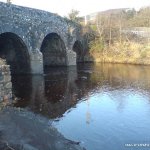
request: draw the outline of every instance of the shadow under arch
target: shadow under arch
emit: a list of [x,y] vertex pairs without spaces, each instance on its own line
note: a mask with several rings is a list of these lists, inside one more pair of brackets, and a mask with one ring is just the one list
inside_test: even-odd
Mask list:
[[76,52],[77,57],[76,58],[77,63],[84,62],[84,55],[83,50],[83,46],[81,42],[82,41],[77,40],[77,42],[76,40],[73,46],[73,51]]
[[16,34],[11,32],[7,32],[0,34],[0,58],[6,60],[7,64],[10,65],[11,74],[29,74],[31,70],[30,67],[30,59],[27,47],[26,46],[22,39]]
[[47,68],[49,66],[66,66],[67,62],[67,57],[65,44],[63,40],[61,38],[57,33],[49,33],[44,39],[42,43],[40,51],[41,51],[43,55],[43,60],[44,70],[45,72],[45,68]]

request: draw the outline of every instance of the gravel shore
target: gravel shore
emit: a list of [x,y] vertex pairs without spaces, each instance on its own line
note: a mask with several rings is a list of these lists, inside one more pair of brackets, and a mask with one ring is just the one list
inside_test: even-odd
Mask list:
[[85,150],[84,148],[80,147],[79,142],[69,141],[71,140],[66,139],[58,132],[56,128],[55,128],[51,125],[52,121],[42,116],[35,114],[32,113],[27,110],[16,108],[9,107],[2,109],[0,112],[0,150]]

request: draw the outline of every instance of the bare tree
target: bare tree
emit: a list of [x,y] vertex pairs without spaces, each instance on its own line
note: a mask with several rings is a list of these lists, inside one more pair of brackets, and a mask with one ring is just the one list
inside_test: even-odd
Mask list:
[[68,15],[69,19],[73,21],[73,22],[77,22],[78,24],[79,19],[78,14],[79,16],[79,11],[72,9],[70,13]]
[[110,13],[109,20],[109,47],[110,47],[112,39],[112,20],[111,15]]
[[96,20],[97,31],[98,31],[100,39],[102,40],[103,39],[103,35],[102,37],[104,30],[104,23],[102,21],[102,16],[98,14]]
[[121,45],[122,42],[122,12],[119,17],[119,39]]

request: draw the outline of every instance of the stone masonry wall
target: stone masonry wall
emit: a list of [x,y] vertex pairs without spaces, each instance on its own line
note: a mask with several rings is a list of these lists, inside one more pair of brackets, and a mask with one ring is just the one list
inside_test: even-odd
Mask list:
[[75,42],[81,40],[82,36],[80,32],[80,27],[77,25],[68,21],[62,17],[61,17],[56,14],[51,13],[46,11],[19,6],[11,4],[0,2],[0,11],[1,9],[0,18],[0,35],[6,33],[11,33],[18,37],[23,45],[26,47],[26,53],[27,53],[29,57],[27,58],[30,63],[30,73],[33,74],[42,74],[43,72],[43,57],[41,51],[41,46],[46,36],[53,33],[57,34],[60,37],[64,44],[66,53],[66,66],[76,65],[76,54],[72,49]]
[[5,64],[5,63],[0,60],[0,103],[3,101],[7,102],[5,101],[9,102],[10,99],[11,101],[12,95],[12,87],[11,78],[9,66]]

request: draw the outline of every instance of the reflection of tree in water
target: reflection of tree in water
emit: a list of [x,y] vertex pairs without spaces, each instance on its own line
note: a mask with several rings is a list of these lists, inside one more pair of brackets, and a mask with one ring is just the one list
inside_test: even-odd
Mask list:
[[121,89],[128,88],[130,85],[130,88],[135,88],[145,90],[149,90],[150,88],[150,82],[149,78],[150,74],[150,68],[149,66],[133,65],[114,64],[113,64],[100,64],[93,67],[93,69],[94,73],[91,74],[91,78],[90,76],[92,82],[97,83],[101,86],[105,85],[109,85],[112,90],[117,88]]
[[102,89],[107,92],[108,91],[109,91],[109,95],[113,101],[116,101],[116,103],[118,106],[118,111],[122,111],[124,108],[127,102],[126,99],[128,95],[134,91],[137,94],[142,93],[146,93],[143,95],[145,95],[149,94],[150,90],[150,82],[149,78],[150,74],[150,67],[148,66],[138,65],[110,64],[100,64],[95,66],[94,65],[93,71],[95,72],[91,74],[91,76],[92,82],[97,83],[98,83],[99,90]]

